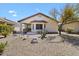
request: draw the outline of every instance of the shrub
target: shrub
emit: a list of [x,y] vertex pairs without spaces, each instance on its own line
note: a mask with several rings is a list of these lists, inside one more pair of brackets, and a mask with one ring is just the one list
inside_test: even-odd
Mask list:
[[5,37],[10,34],[13,30],[13,27],[9,26],[11,25],[4,24],[0,24],[0,34],[4,36]]
[[0,56],[2,54],[8,42],[6,40],[6,43],[2,43],[1,41],[0,45]]
[[47,33],[47,31],[46,30],[42,30],[41,35],[41,39],[44,39]]
[[1,33],[4,37],[8,37],[6,36],[10,34],[6,31],[5,31]]

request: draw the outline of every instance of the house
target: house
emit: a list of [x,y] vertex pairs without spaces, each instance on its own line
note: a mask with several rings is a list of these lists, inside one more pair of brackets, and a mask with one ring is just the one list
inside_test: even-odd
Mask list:
[[66,31],[70,30],[75,33],[79,33],[79,21],[76,21],[72,22],[68,24],[63,25],[63,30]]
[[21,27],[19,23],[17,22],[15,22],[14,26],[13,24],[14,28],[14,32],[19,33],[21,32],[21,28],[19,27]]
[[[31,32],[37,32],[43,30],[45,30],[52,33],[52,32],[56,32],[57,34],[58,30],[58,22],[54,19],[42,13],[38,13],[36,14],[35,14],[31,16],[25,18],[18,21],[21,25],[22,23],[22,31],[24,32],[28,32],[26,31]],[[27,29],[28,29],[28,30],[27,31]]]
[[11,26],[15,29],[13,30],[16,31],[19,29],[16,29],[17,27],[16,28],[17,22],[12,21],[2,17],[0,17],[0,24],[6,24]]
[[11,27],[14,23],[14,22],[5,18],[1,17],[0,18],[0,24],[4,24],[11,25]]

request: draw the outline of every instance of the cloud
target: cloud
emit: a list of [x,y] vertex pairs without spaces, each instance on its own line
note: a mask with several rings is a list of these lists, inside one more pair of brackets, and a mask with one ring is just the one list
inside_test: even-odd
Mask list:
[[15,17],[17,16],[17,14],[15,10],[9,10],[8,13]]
[[41,12],[41,10],[37,8],[38,9],[34,9],[38,12]]
[[15,14],[11,15],[14,16],[18,16]]
[[9,13],[14,14],[17,12],[14,10],[9,10]]

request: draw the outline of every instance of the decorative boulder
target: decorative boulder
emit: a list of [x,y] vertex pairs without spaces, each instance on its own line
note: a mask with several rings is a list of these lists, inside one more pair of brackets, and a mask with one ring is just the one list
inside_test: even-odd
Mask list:
[[31,42],[31,44],[33,44],[38,43],[38,42],[37,38],[33,38]]

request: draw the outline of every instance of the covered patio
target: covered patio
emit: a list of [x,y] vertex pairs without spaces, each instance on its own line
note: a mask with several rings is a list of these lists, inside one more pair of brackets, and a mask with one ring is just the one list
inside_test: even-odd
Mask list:
[[28,23],[23,23],[22,26],[23,33],[24,31],[25,33],[28,32],[35,32],[40,31],[45,29],[46,27],[47,22],[43,20],[33,20],[35,21],[31,21],[31,23],[27,24]]

